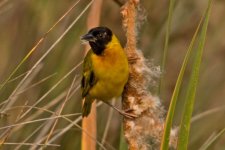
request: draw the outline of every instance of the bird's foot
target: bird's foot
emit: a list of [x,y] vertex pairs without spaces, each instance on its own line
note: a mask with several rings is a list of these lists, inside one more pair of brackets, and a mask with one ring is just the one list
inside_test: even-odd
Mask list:
[[133,109],[129,109],[131,108],[125,110],[121,110],[113,105],[107,102],[105,102],[105,103],[114,109],[118,112],[125,117],[130,119],[134,119],[138,117],[137,115],[133,114],[132,115]]
[[119,113],[125,117],[130,119],[134,119],[138,117],[138,116],[132,113],[133,110],[132,109],[128,109],[126,110],[122,110],[118,111]]

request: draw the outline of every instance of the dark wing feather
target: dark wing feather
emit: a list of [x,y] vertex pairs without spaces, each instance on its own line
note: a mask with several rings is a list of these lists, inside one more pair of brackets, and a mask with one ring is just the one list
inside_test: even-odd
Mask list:
[[82,91],[82,97],[85,97],[88,93],[91,88],[96,83],[96,79],[93,71],[92,64],[91,55],[93,54],[92,50],[89,50],[89,51],[85,57],[83,64],[83,75],[81,83]]

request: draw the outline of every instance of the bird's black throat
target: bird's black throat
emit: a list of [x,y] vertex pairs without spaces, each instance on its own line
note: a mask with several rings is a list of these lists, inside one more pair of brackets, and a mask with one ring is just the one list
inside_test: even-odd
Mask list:
[[102,55],[102,53],[103,53],[106,46],[105,45],[105,44],[97,42],[89,42],[90,45],[93,51],[96,55]]

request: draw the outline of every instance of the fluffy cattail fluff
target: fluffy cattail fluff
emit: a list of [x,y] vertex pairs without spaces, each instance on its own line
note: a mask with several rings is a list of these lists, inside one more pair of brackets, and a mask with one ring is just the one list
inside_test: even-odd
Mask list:
[[[139,0],[128,0],[126,4],[122,8],[121,12],[123,17],[123,25],[126,32],[127,40],[127,44],[125,48],[129,60],[130,66],[130,75],[128,83],[125,88],[123,95],[123,109],[127,110],[131,109],[133,114],[137,115],[137,118],[133,119],[124,118],[124,134],[129,146],[129,150],[146,150],[159,149],[161,139],[163,134],[165,115],[163,107],[161,105],[159,98],[152,95],[148,90],[149,84],[152,83],[152,77],[159,75],[159,69],[153,69],[147,65],[147,62],[143,56],[140,50],[137,50],[136,45],[137,26],[136,21],[138,15],[136,14],[139,3]],[[171,143],[172,145],[176,143],[176,134],[171,134]]]

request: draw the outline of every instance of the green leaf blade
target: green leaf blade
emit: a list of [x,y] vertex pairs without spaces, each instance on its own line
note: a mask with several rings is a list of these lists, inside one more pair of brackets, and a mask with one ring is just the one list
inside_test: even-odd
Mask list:
[[191,52],[193,49],[194,42],[196,41],[196,38],[199,31],[199,29],[202,23],[203,17],[202,17],[195,32],[193,36],[190,44],[186,54],[180,71],[178,77],[173,93],[170,102],[171,102],[169,108],[166,120],[164,134],[163,133],[163,138],[161,144],[161,150],[168,150],[169,148],[169,144],[170,132],[172,128],[172,123],[176,106],[178,95],[180,91],[181,84],[183,80],[184,73],[190,57]]
[[190,79],[187,92],[186,101],[183,115],[182,116],[182,120],[181,122],[179,135],[177,149],[180,150],[186,150],[188,145],[188,141],[190,128],[190,123],[192,115],[195,99],[197,85],[199,77],[199,72],[202,59],[203,50],[204,48],[207,30],[209,18],[209,16],[211,8],[211,4],[212,0],[209,0],[208,5],[202,29],[200,35],[199,43],[197,48],[197,52],[194,60],[193,67],[193,68]]

